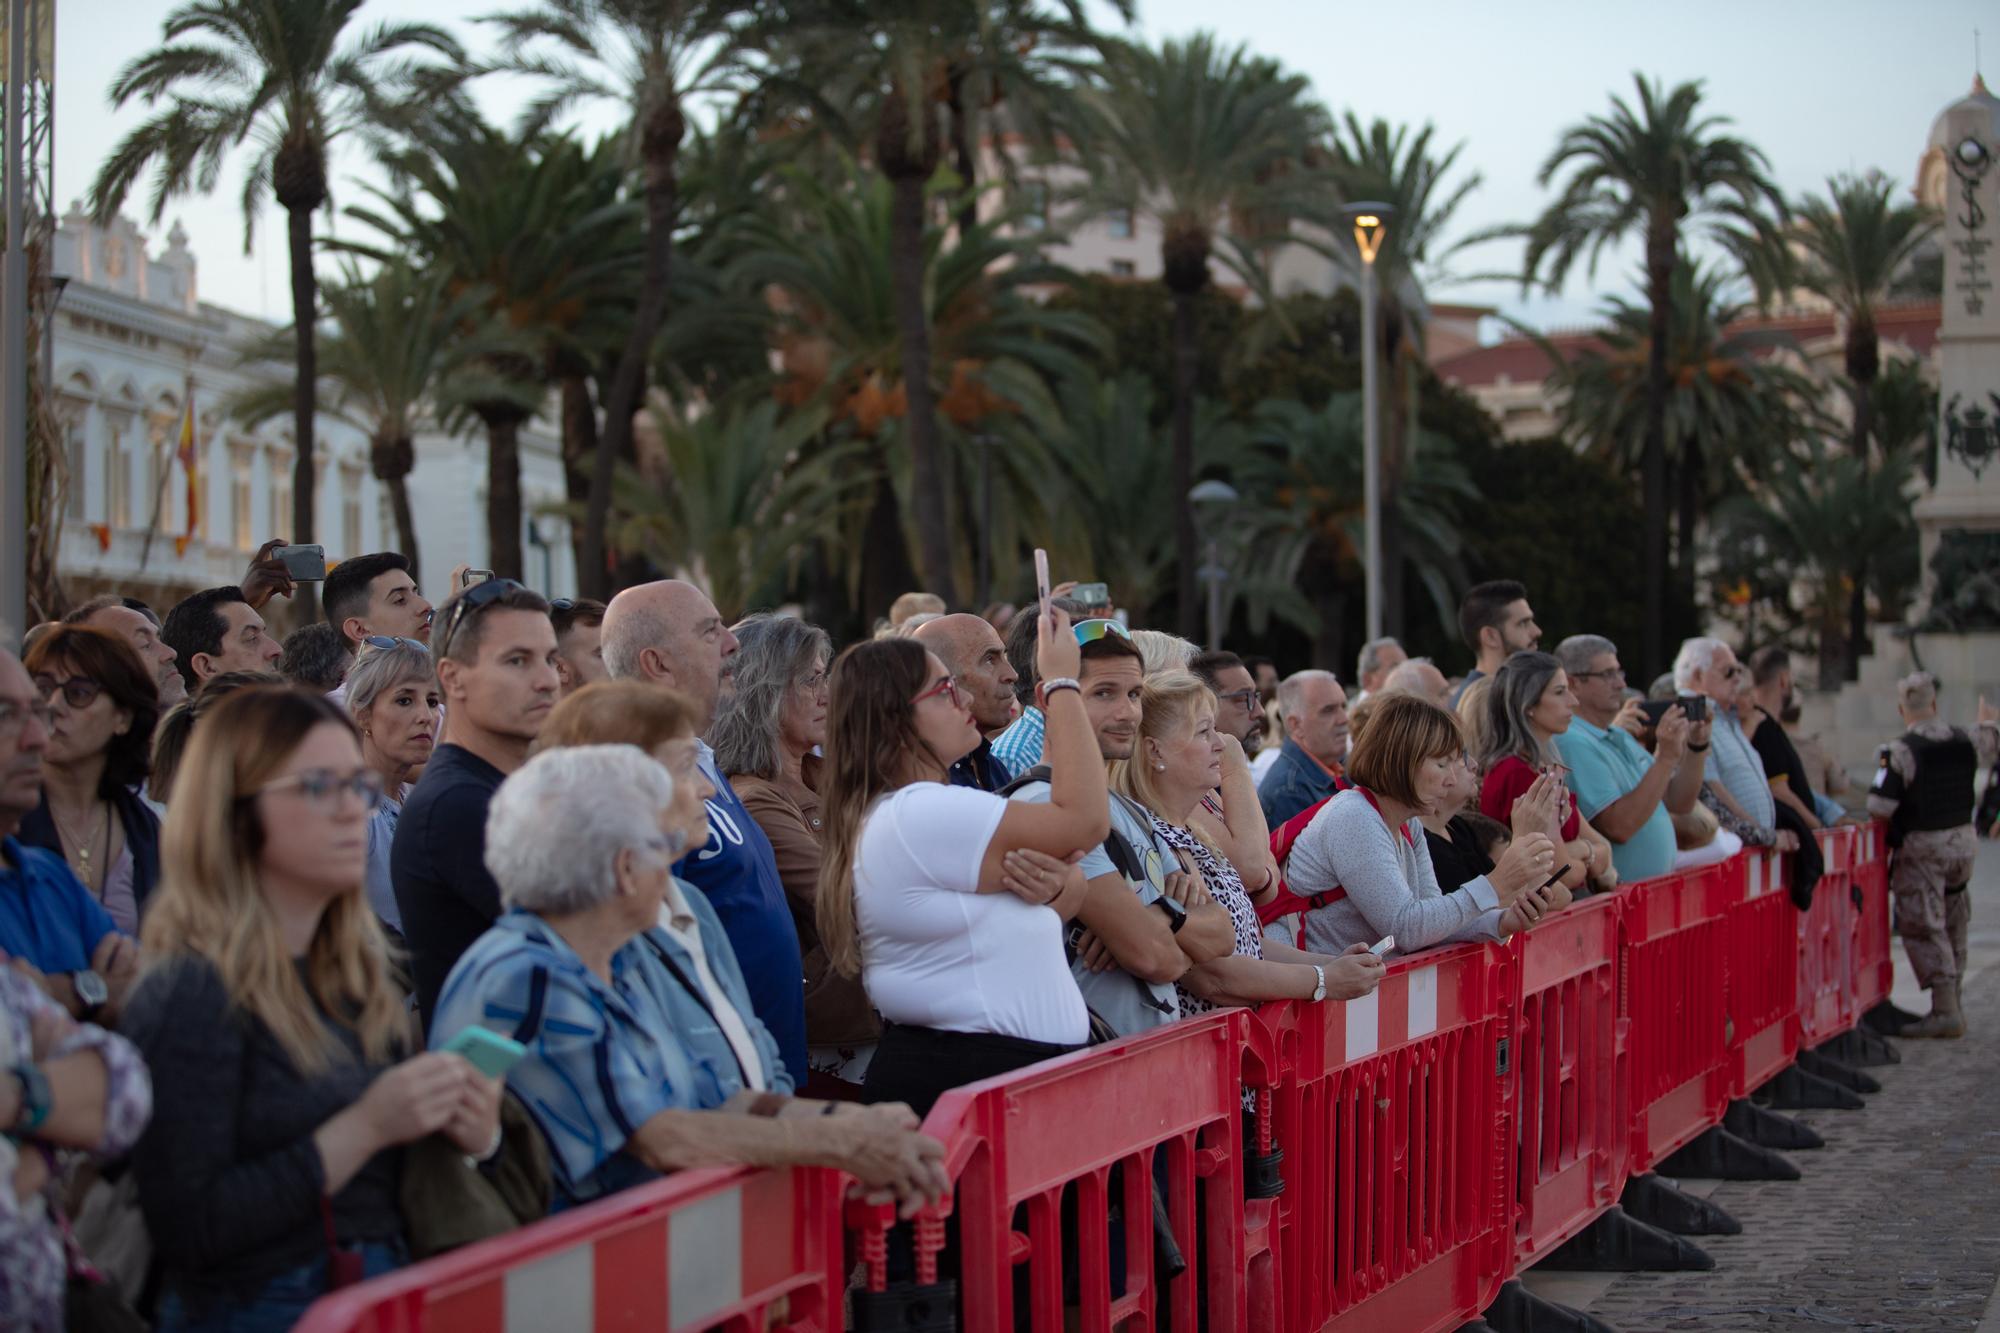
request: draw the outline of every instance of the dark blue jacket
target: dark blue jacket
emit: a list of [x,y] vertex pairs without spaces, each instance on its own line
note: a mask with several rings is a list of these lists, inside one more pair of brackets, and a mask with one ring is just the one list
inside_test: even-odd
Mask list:
[[1283,742],[1279,756],[1259,785],[1258,794],[1268,827],[1275,831],[1287,820],[1314,804],[1331,796],[1336,789],[1335,779],[1288,735]]

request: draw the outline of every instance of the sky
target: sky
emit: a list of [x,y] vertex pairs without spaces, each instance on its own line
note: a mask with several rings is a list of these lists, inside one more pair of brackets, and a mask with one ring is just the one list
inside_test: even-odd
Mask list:
[[[1706,107],[1766,153],[1774,180],[1791,196],[1821,190],[1832,173],[1879,168],[1907,189],[1936,114],[1970,89],[1975,68],[1974,29],[1983,23],[1986,50],[2000,51],[2000,9],[1987,0],[1681,0],[1669,5],[1622,0],[1366,0],[1152,0],[1138,0],[1138,32],[1152,41],[1208,29],[1307,75],[1334,114],[1436,127],[1435,145],[1465,144],[1456,169],[1484,180],[1459,209],[1454,233],[1529,220],[1550,196],[1535,180],[1541,164],[1566,127],[1609,109],[1612,95],[1629,95],[1635,70],[1668,81],[1703,80]],[[138,104],[113,112],[105,92],[118,69],[157,42],[167,0],[58,0],[55,198],[60,209],[83,196],[102,159],[145,114]],[[282,213],[266,204],[251,254],[243,253],[240,157],[214,196],[171,201],[157,235],[180,219],[190,234],[202,299],[282,322],[290,316]],[[1559,295],[1524,297],[1512,282],[1476,281],[1431,287],[1432,300],[1490,304],[1541,328],[1585,324],[1607,296],[1633,293],[1637,250],[1608,251],[1594,278],[1579,266]],[[489,43],[477,16],[514,5],[495,0],[369,0],[360,21],[418,17],[449,26],[475,52]],[[1452,267],[1462,273],[1513,271],[1519,246],[1500,243],[1466,251]],[[508,122],[528,92],[515,80],[485,84],[480,97],[489,115]],[[336,204],[359,201],[350,177],[367,169],[357,153],[339,152],[335,161]],[[143,224],[147,195],[136,190],[127,211]],[[613,114],[587,112],[586,128],[607,129]]]

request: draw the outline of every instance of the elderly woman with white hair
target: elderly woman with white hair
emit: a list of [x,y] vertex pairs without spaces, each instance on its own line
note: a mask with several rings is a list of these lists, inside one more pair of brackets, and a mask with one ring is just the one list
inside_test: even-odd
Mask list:
[[580,1204],[677,1169],[717,1165],[827,1164],[894,1195],[910,1211],[945,1188],[941,1145],[916,1133],[916,1116],[900,1103],[864,1107],[796,1099],[775,1041],[757,1017],[728,938],[704,897],[672,876],[671,867],[698,835],[674,800],[674,782],[666,769],[632,745],[594,745],[550,750],[534,757],[498,788],[488,815],[485,856],[507,911],[452,969],[431,1026],[434,1044],[444,1046],[467,1027],[483,1026],[528,1048],[505,1078],[550,1145],[557,1209]]

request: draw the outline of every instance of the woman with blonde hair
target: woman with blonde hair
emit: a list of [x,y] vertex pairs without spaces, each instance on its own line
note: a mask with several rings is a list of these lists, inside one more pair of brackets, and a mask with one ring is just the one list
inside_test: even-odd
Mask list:
[[345,681],[344,702],[360,735],[364,761],[382,782],[383,798],[370,819],[366,898],[384,924],[400,939],[401,917],[390,873],[390,854],[403,803],[412,782],[433,753],[442,724],[442,696],[429,646],[413,639],[370,636],[364,640]]
[[321,696],[288,688],[252,687],[223,699],[192,737],[163,834],[163,883],[142,931],[151,966],[135,990],[124,1028],[155,1075],[155,1115],[133,1156],[135,1179],[164,1279],[159,1329],[287,1329],[325,1292],[405,1261],[398,1191],[402,1146],[439,1132],[463,1153],[484,1159],[498,1150],[500,1085],[454,1054],[421,1054],[405,1060],[405,1011],[390,978],[383,934],[364,896],[368,818],[382,794],[346,715]]
[[1234,954],[1194,965],[1179,981],[1184,1016],[1221,1006],[1281,999],[1350,999],[1373,992],[1383,974],[1381,961],[1361,947],[1341,957],[1312,953],[1262,939],[1256,910],[1234,866],[1193,821],[1208,793],[1221,785],[1227,739],[1215,726],[1217,703],[1213,692],[1193,675],[1168,672],[1146,677],[1141,697],[1142,719],[1132,758],[1111,763],[1111,787],[1149,811],[1155,832],[1181,856],[1181,867],[1229,912],[1236,933]]

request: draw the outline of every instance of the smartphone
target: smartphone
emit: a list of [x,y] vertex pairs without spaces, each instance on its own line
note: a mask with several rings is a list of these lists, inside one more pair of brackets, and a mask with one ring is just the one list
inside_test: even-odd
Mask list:
[[1103,582],[1079,583],[1069,595],[1077,601],[1087,607],[1108,607],[1111,603],[1107,584]]
[[1046,618],[1049,606],[1051,584],[1048,557],[1045,549],[1036,548],[1033,553],[1034,564],[1040,615]]
[[527,1054],[527,1048],[521,1044],[481,1026],[473,1025],[461,1030],[442,1047],[445,1052],[460,1055],[487,1077],[501,1078]]
[[1571,868],[1570,864],[1566,863],[1557,868],[1548,879],[1539,886],[1537,892],[1550,888],[1556,885]]
[[1692,724],[1698,724],[1708,720],[1708,700],[1706,696],[1698,694],[1682,694],[1678,701],[1683,707],[1688,721]]
[[1650,728],[1657,728],[1666,713],[1682,702],[1678,699],[1668,699],[1664,700],[1645,700],[1640,703],[1640,710]]
[[494,577],[494,572],[489,569],[467,569],[461,578],[461,591],[474,585],[488,581]]
[[1383,957],[1395,947],[1395,937],[1391,934],[1386,936],[1370,947],[1369,952],[1378,957]]
[[327,572],[323,546],[318,544],[287,545],[277,548],[273,555],[284,564],[288,577],[297,582],[323,582]]

